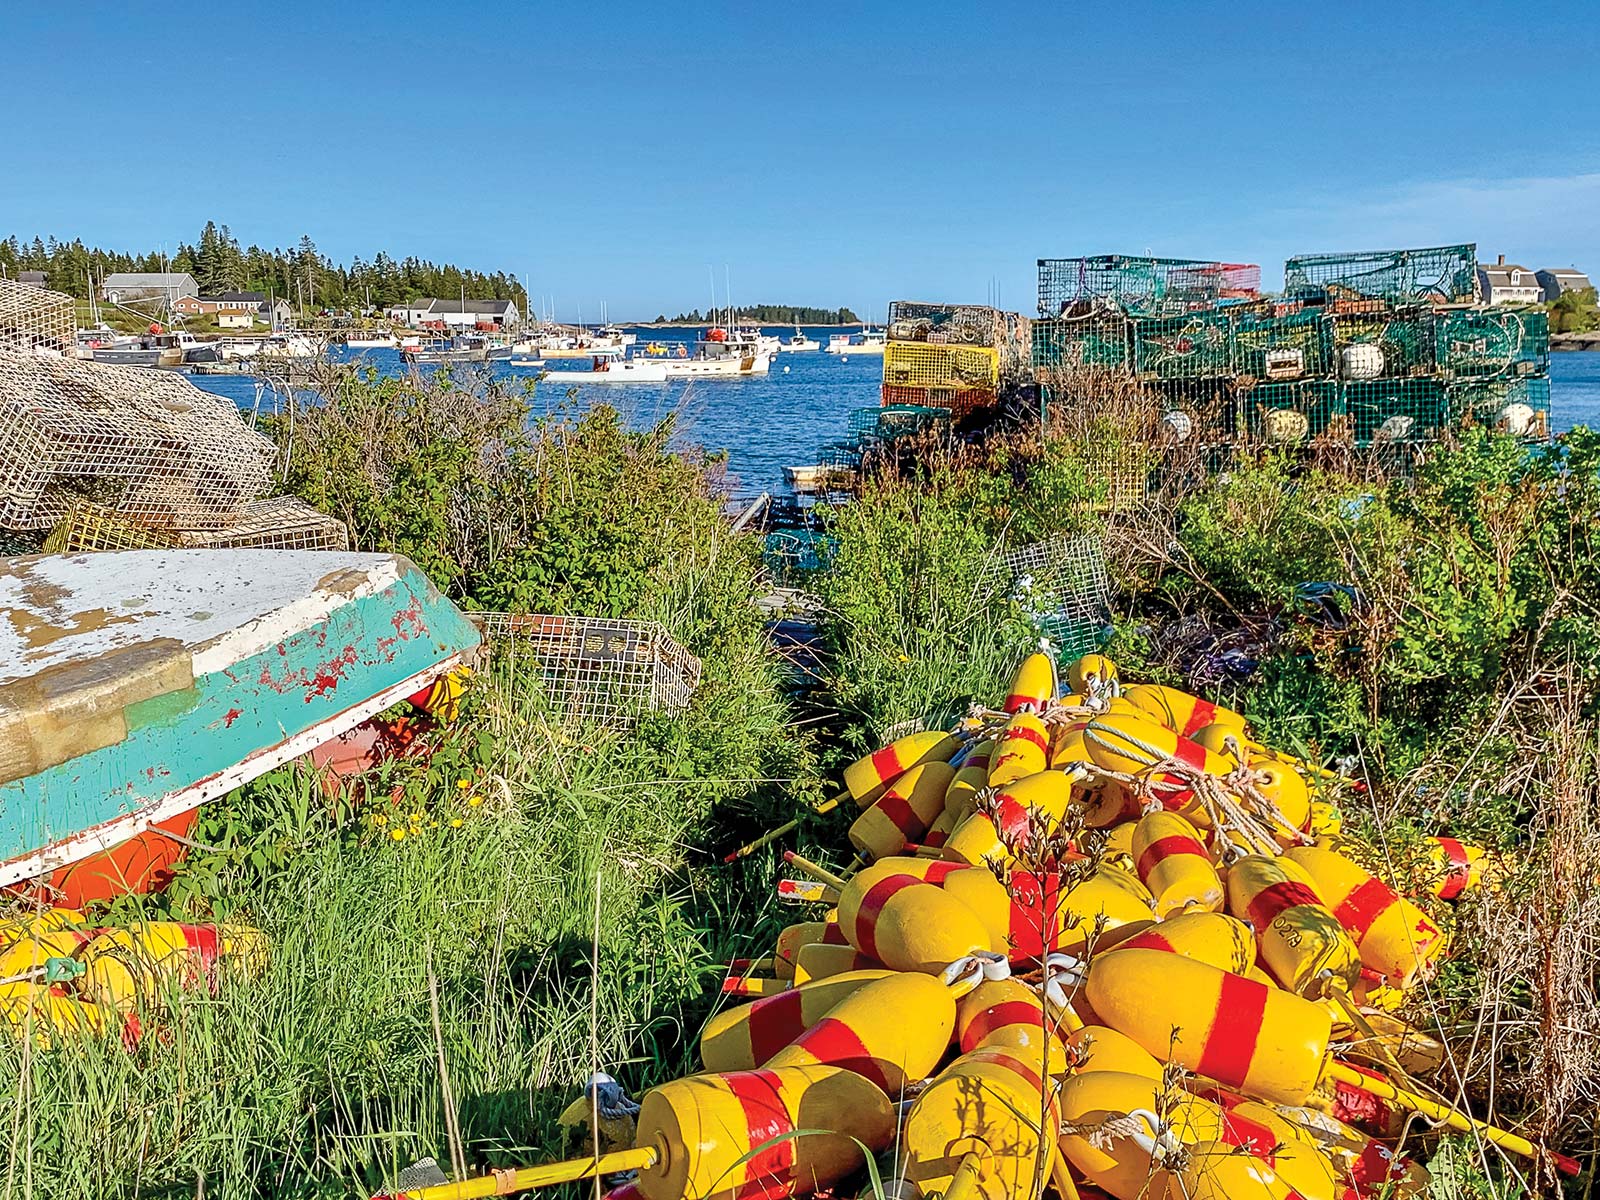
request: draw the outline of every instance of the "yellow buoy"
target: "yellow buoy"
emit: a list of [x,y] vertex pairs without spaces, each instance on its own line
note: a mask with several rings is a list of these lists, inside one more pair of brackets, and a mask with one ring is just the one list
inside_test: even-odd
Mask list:
[[1083,655],[1067,666],[1065,673],[1065,685],[1070,692],[1091,697],[1103,695],[1113,690],[1118,680],[1118,669],[1110,659],[1103,655],[1092,653]]
[[887,786],[880,797],[864,810],[847,832],[851,844],[868,860],[898,854],[906,844],[919,842],[944,809],[945,796],[957,770],[946,762],[928,762],[914,766]]
[[1331,1019],[1326,1007],[1195,960],[1153,949],[1123,949],[1095,958],[1085,986],[1089,1004],[1104,1023],[1128,1036],[1149,1052],[1253,1097],[1286,1104],[1303,1104],[1322,1072],[1331,1033]]
[[1117,944],[1117,949],[1156,949],[1178,954],[1238,974],[1248,974],[1254,966],[1257,950],[1255,935],[1247,924],[1226,914],[1206,912],[1190,912],[1171,917]]
[[1024,712],[1013,715],[997,739],[990,761],[988,785],[1000,786],[1044,770],[1047,766],[1048,734],[1040,719],[1031,713]]
[[1029,843],[1033,822],[1042,819],[1050,828],[1059,822],[1072,798],[1072,777],[1057,771],[1042,770],[999,786],[985,812],[973,812],[953,830],[941,849],[946,860],[973,864],[1010,862]]
[[885,965],[848,944],[814,943],[800,947],[795,964],[794,983],[798,986],[819,980],[830,979],[846,973],[882,969]]
[[896,973],[868,981],[854,989],[765,1064],[770,1068],[824,1064],[846,1068],[866,1077],[892,1096],[899,1096],[907,1084],[930,1076],[950,1044],[956,1018],[956,1002],[950,988],[929,974]]
[[1404,991],[1432,972],[1447,943],[1441,930],[1422,910],[1346,857],[1334,851],[1311,847],[1289,849],[1285,856],[1305,871],[1318,895],[1336,920],[1354,937],[1361,964],[1382,976],[1390,984]]
[[1004,713],[1013,714],[1026,710],[1041,712],[1057,697],[1058,688],[1053,660],[1045,654],[1035,653],[1026,658],[1015,675],[1002,706]]
[[1223,886],[1195,827],[1181,815],[1162,810],[1147,814],[1138,821],[1133,834],[1131,852],[1140,878],[1151,891],[1157,920],[1164,919],[1171,913],[1191,910],[1211,913],[1222,907],[1224,896]]
[[1060,1151],[1092,1184],[1120,1200],[1138,1200],[1151,1194],[1163,1196],[1167,1180],[1166,1160],[1180,1158],[1183,1148],[1216,1138],[1221,1130],[1221,1112],[1215,1105],[1182,1092],[1166,1094],[1160,1080],[1136,1074],[1099,1070],[1072,1075],[1062,1089],[1059,1102],[1062,1121],[1067,1131],[1059,1140]]
[[721,1072],[753,1069],[762,1065],[819,1021],[838,1003],[867,984],[892,975],[887,969],[848,971],[720,1012],[709,1019],[700,1041],[700,1058],[706,1070]]
[[1127,1036],[1106,1025],[1083,1025],[1068,1036],[1068,1044],[1073,1060],[1075,1073],[1114,1072],[1134,1075],[1154,1081],[1161,1081],[1164,1067],[1156,1058]]
[[885,786],[918,764],[929,762],[946,762],[956,753],[961,741],[953,735],[942,731],[928,731],[908,735],[875,752],[856,761],[845,769],[843,776],[846,789],[863,809],[877,798]]
[[1123,698],[1175,733],[1187,737],[1208,725],[1223,724],[1235,727],[1243,738],[1247,723],[1242,715],[1232,710],[1216,705],[1175,688],[1160,685],[1141,684],[1122,689]]
[[988,786],[988,778],[991,759],[997,739],[988,739],[974,746],[961,763],[945,794],[944,807],[955,823],[969,815],[977,793]]
[[896,970],[937,974],[953,963],[971,955],[995,950],[985,926],[965,905],[936,886],[908,874],[891,874],[862,882],[865,870],[850,881],[840,895],[839,922],[849,943],[862,953]]
[[1046,1064],[1048,1073],[1056,1076],[1067,1069],[1068,1057],[1058,1032],[1059,1022],[1048,1013],[1039,995],[1033,988],[1014,978],[986,980],[957,1003],[956,1040],[963,1053],[986,1047],[1024,1047]]
[[1353,987],[1361,969],[1355,946],[1332,912],[1324,905],[1302,869],[1289,859],[1251,855],[1238,859],[1228,870],[1227,889],[1229,912],[1254,926],[1265,966],[1282,986],[1300,995],[1319,996],[1338,986]]

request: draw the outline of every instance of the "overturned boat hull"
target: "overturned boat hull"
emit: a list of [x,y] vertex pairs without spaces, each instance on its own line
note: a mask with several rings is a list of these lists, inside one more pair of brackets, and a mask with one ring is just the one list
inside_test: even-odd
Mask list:
[[[406,558],[385,555],[257,550],[156,550],[0,560],[0,887],[51,878],[88,859],[112,855],[129,840],[161,838],[197,807],[353,728],[384,709],[429,687],[439,676],[463,663],[480,642],[476,629]],[[135,863],[163,857],[141,852]]]

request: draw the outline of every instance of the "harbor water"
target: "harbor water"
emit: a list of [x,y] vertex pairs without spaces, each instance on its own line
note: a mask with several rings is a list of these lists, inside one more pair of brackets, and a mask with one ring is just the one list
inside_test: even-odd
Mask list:
[[[560,384],[563,372],[590,370],[589,360],[552,360],[536,394],[535,412],[550,412],[563,405],[611,404],[634,428],[647,428],[676,411],[676,442],[727,454],[731,490],[738,498],[785,490],[784,466],[814,463],[824,444],[845,439],[850,411],[879,405],[882,359],[875,355],[836,356],[819,352],[779,353],[769,375],[630,385]],[[1559,352],[1551,355],[1552,428],[1559,433],[1577,425],[1600,426],[1600,352]],[[257,384],[251,376],[193,376],[194,383],[250,407],[256,402]],[[385,372],[399,373],[403,368],[396,350],[342,351],[334,353],[368,362]],[[641,346],[650,341],[672,345],[692,342],[699,330],[634,328]],[[517,379],[537,375],[538,369],[495,364],[496,374]],[[825,344],[831,329],[807,329],[809,335]],[[786,338],[792,327],[768,327],[763,331]]]

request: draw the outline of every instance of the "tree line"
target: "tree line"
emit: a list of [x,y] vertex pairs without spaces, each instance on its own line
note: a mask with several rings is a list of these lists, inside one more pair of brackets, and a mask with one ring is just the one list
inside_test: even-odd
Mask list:
[[201,296],[230,291],[255,291],[275,295],[304,310],[381,308],[424,297],[461,297],[486,300],[523,300],[523,285],[514,274],[481,272],[449,264],[438,264],[412,256],[398,260],[381,251],[369,261],[356,256],[347,266],[321,253],[307,234],[292,248],[242,247],[227,226],[208,221],[194,244],[180,243],[169,256],[157,250],[140,253],[86,246],[80,238],[68,242],[36,236],[28,243],[13,235],[0,241],[0,274],[13,278],[23,271],[43,271],[47,287],[86,300],[93,279],[96,288],[107,275],[118,272],[186,272],[195,277]]
[[[860,318],[847,307],[835,309],[801,306],[765,304],[735,307],[735,320],[747,320],[762,324],[848,325],[861,323]],[[723,314],[704,315],[697,309],[687,314],[681,313],[669,320],[674,323],[706,323],[723,318]],[[668,323],[669,317],[658,315],[655,323]]]

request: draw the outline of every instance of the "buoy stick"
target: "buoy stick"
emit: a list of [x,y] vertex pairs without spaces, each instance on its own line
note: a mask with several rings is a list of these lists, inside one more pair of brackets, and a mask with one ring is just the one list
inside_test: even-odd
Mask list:
[[848,884],[846,880],[815,863],[791,851],[784,853],[784,861],[809,876],[835,889],[842,889]]
[[564,1161],[538,1166],[500,1171],[490,1175],[458,1182],[389,1193],[390,1200],[478,1200],[592,1177],[596,1175],[647,1169],[655,1165],[659,1156],[654,1146],[612,1152],[598,1157]]
[[[723,863],[732,863],[757,851],[798,828],[799,818],[786,822],[726,856]],[[828,812],[837,806],[851,794],[846,791],[812,806],[812,812],[819,815]]]
[[957,1168],[948,1187],[943,1194],[945,1200],[978,1200],[981,1194],[979,1190],[980,1168],[981,1163],[979,1155],[975,1150],[966,1154]]
[[1520,1136],[1476,1120],[1444,1105],[1396,1087],[1383,1080],[1359,1072],[1336,1061],[1330,1061],[1328,1072],[1330,1078],[1365,1090],[1451,1128],[1465,1132],[1476,1132],[1495,1145],[1512,1153],[1537,1160],[1546,1153],[1550,1154],[1558,1170],[1569,1175],[1578,1175],[1580,1167],[1576,1160],[1554,1151],[1546,1151]]

